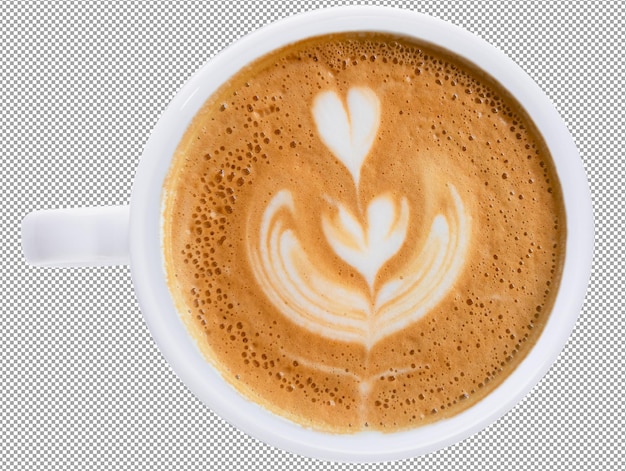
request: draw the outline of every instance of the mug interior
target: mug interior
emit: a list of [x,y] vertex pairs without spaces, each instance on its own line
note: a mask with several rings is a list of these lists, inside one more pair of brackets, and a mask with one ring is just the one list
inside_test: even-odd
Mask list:
[[[130,235],[131,272],[135,289],[145,320],[159,348],[176,373],[196,396],[221,417],[243,431],[271,445],[304,455],[328,460],[351,461],[377,461],[401,459],[437,450],[470,436],[496,420],[523,398],[548,370],[564,346],[575,323],[584,298],[590,273],[593,248],[593,222],[590,196],[586,177],[573,140],[552,104],[535,83],[516,64],[495,48],[476,36],[454,25],[425,15],[391,8],[371,7],[345,7],[327,9],[297,15],[260,29],[233,44],[207,63],[180,91],[162,115],[145,148],[134,182],[131,202]],[[410,430],[391,433],[361,432],[351,435],[337,435],[307,429],[271,413],[240,395],[202,356],[178,316],[166,282],[161,238],[162,188],[173,154],[189,123],[206,100],[225,81],[247,64],[273,50],[308,37],[348,31],[382,32],[407,36],[436,45],[464,58],[493,77],[521,103],[541,133],[552,155],[561,182],[567,222],[567,236],[562,279],[553,310],[537,343],[522,362],[503,383],[483,400],[456,416]]]

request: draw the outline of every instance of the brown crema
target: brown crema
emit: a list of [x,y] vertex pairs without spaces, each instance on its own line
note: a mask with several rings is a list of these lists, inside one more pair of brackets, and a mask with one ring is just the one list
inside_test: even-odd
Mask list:
[[[420,426],[462,412],[490,393],[517,367],[535,343],[550,314],[559,285],[564,257],[565,212],[555,167],[540,134],[521,107],[500,85],[470,64],[449,53],[409,39],[374,33],[351,33],[314,38],[277,50],[238,72],[205,103],[188,128],[175,153],[164,188],[163,237],[165,265],[169,286],[180,315],[201,351],[229,383],[249,399],[304,426],[337,433],[377,430],[391,432]],[[458,192],[468,222],[467,245],[453,283],[424,314],[369,342],[336,338],[323,333],[333,323],[314,329],[289,316],[289,308],[268,295],[253,267],[255,249],[261,252],[284,239],[262,240],[262,226],[270,204],[281,191],[291,194],[292,209],[279,211],[280,222],[267,223],[278,234],[298,241],[297,247],[329,286],[341,286],[368,299],[407,267],[425,245],[436,216],[452,212],[451,186]],[[408,202],[408,228],[400,249],[383,264],[370,288],[359,270],[348,263],[329,244],[321,219],[338,215],[338,201],[365,227],[367,206],[379,195]],[[380,124],[361,168],[358,184],[321,138],[312,110],[317,95],[330,90],[343,100],[354,86],[372,90],[380,102]],[[363,313],[364,326],[378,312]]]

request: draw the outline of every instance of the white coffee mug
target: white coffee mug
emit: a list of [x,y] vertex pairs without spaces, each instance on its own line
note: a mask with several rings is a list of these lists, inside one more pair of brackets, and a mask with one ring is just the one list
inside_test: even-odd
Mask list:
[[[591,269],[594,234],[591,202],[587,179],[574,143],[564,124],[549,100],[527,74],[503,54],[476,36],[449,23],[424,15],[397,9],[374,7],[342,7],[304,13],[275,23],[246,36],[209,61],[180,91],[163,114],[146,145],[134,182],[131,200],[128,206],[39,211],[27,215],[22,224],[23,251],[29,264],[45,266],[88,266],[130,264],[134,288],[146,322],[155,341],[176,373],[196,396],[226,421],[264,442],[295,453],[328,460],[353,461],[380,461],[407,458],[436,450],[464,439],[495,421],[523,398],[548,370],[564,346],[574,326],[585,295]],[[205,360],[179,318],[166,283],[162,247],[162,188],[173,154],[189,123],[208,97],[242,67],[273,50],[302,39],[324,34],[350,31],[386,32],[415,38],[444,48],[468,60],[500,82],[523,106],[543,136],[553,157],[561,184],[566,212],[567,236],[562,280],[552,313],[537,343],[513,373],[487,397],[456,416],[410,430],[392,433],[364,432],[343,435],[326,433],[308,429],[275,415],[241,395]]]

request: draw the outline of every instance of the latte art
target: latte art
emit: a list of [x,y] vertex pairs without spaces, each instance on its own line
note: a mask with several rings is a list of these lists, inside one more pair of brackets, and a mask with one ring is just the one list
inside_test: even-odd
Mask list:
[[[339,281],[327,278],[319,271],[287,221],[297,212],[290,190],[283,189],[273,198],[264,212],[258,245],[249,247],[250,262],[256,278],[266,295],[282,313],[306,329],[332,339],[363,343],[368,349],[377,341],[425,315],[451,288],[463,265],[470,231],[470,216],[464,212],[463,204],[455,187],[449,184],[450,198],[454,201],[452,214],[437,214],[433,220],[426,241],[416,257],[408,261],[401,271],[375,287],[375,281],[380,268],[399,251],[406,241],[410,211],[407,197],[402,197],[397,203],[391,194],[381,194],[372,199],[361,216],[356,216],[340,202],[333,202],[335,215],[321,214],[321,224],[327,243],[337,256],[357,271],[367,283],[369,291],[349,289]],[[322,92],[314,99],[313,114],[318,133],[337,159],[344,164],[352,176],[357,194],[362,166],[375,139],[380,120],[380,101],[373,90],[365,88],[350,88],[347,96],[348,114],[334,92]]]
[[380,100],[370,88],[354,87],[349,89],[347,96],[347,112],[336,93],[329,91],[318,94],[314,100],[313,114],[319,135],[333,153],[346,167],[350,172],[358,188],[362,164],[367,156],[374,141],[380,122]]
[[197,347],[227,382],[252,401],[303,426],[336,433],[353,433],[365,430],[395,431],[419,426],[461,413],[493,391],[521,362],[536,342],[552,309],[564,259],[565,217],[559,182],[551,157],[534,125],[516,101],[486,74],[447,52],[403,38],[375,33],[350,33],[309,39],[273,52],[235,74],[200,109],[176,150],[163,192],[163,263],[174,303]]
[[356,217],[340,203],[337,204],[337,215],[334,219],[323,214],[322,219],[323,231],[329,244],[337,255],[361,274],[372,291],[375,278],[379,270],[391,257],[395,255],[404,243],[407,234],[409,215],[409,208],[406,198],[402,198],[399,203],[399,214],[396,214],[396,206],[391,195],[379,195],[368,204],[364,228]]

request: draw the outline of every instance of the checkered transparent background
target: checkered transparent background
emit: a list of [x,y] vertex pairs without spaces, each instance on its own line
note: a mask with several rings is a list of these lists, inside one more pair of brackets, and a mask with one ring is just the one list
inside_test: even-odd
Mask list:
[[[1,216],[0,423],[0,469],[228,469],[555,469],[625,469],[626,418],[626,331],[624,293],[626,90],[626,5],[620,1],[432,1],[342,2],[338,1],[226,2],[38,2],[27,5],[4,0],[0,6],[0,193]],[[349,3],[392,5],[428,13],[467,28],[503,50],[525,69],[552,99],[573,134],[589,176],[596,217],[596,258],[585,304],[570,341],[549,373],[514,410],[485,430],[460,443],[430,455],[396,463],[352,466],[306,459],[269,447],[232,428],[200,403],[175,376],[153,343],[135,300],[128,268],[43,269],[26,266],[20,251],[19,224],[24,215],[33,209],[128,203],[134,173],[144,145],[161,112],[186,80],[205,62],[231,42],[262,25],[297,12]]]

